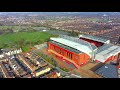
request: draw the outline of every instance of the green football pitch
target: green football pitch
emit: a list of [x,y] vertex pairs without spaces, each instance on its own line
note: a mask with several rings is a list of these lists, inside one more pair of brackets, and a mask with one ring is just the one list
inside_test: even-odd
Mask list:
[[21,48],[20,47],[24,50],[22,51],[27,51],[30,47],[32,45],[39,44],[44,42],[48,40],[49,40],[50,37],[54,35],[44,32],[17,32],[19,33],[14,33],[4,34],[0,35],[0,48],[15,48],[13,47],[17,48]]

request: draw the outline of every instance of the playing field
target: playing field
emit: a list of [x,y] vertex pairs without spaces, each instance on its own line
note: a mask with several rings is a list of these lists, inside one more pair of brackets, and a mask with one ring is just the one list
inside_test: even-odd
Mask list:
[[17,33],[12,33],[0,35],[0,48],[4,48],[13,47],[11,48],[17,47],[17,48],[21,47],[25,50],[24,51],[28,50],[31,45],[39,44],[44,42],[48,40],[49,40],[50,37],[54,35],[44,32],[19,32]]

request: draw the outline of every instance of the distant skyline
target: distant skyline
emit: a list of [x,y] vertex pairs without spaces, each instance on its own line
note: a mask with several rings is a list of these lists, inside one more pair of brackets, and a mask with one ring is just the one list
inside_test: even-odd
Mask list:
[[11,15],[15,14],[13,15],[18,14],[34,14],[47,15],[105,15],[103,14],[112,15],[120,15],[120,12],[0,12],[0,15],[9,15],[13,14]]
[[[57,13],[114,13],[114,12],[54,12]],[[0,12],[1,13],[55,13],[53,12]],[[120,12],[116,12],[115,13],[119,13]]]

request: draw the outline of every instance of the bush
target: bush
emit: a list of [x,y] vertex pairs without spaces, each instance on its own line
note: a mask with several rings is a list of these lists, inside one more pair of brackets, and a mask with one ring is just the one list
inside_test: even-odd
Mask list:
[[48,56],[44,54],[39,52],[38,55],[39,55],[44,59],[54,66],[56,66],[54,59],[49,57]]
[[61,68],[63,71],[68,72],[69,72],[69,70],[65,68]]
[[28,46],[23,46],[22,49],[23,52],[26,52],[30,50],[30,47]]

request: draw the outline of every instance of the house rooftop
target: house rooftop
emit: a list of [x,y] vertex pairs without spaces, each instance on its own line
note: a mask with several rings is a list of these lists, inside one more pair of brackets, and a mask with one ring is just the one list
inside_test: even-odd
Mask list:
[[105,78],[118,78],[118,70],[116,66],[108,64],[105,65],[97,69],[95,72],[96,73],[104,77]]

